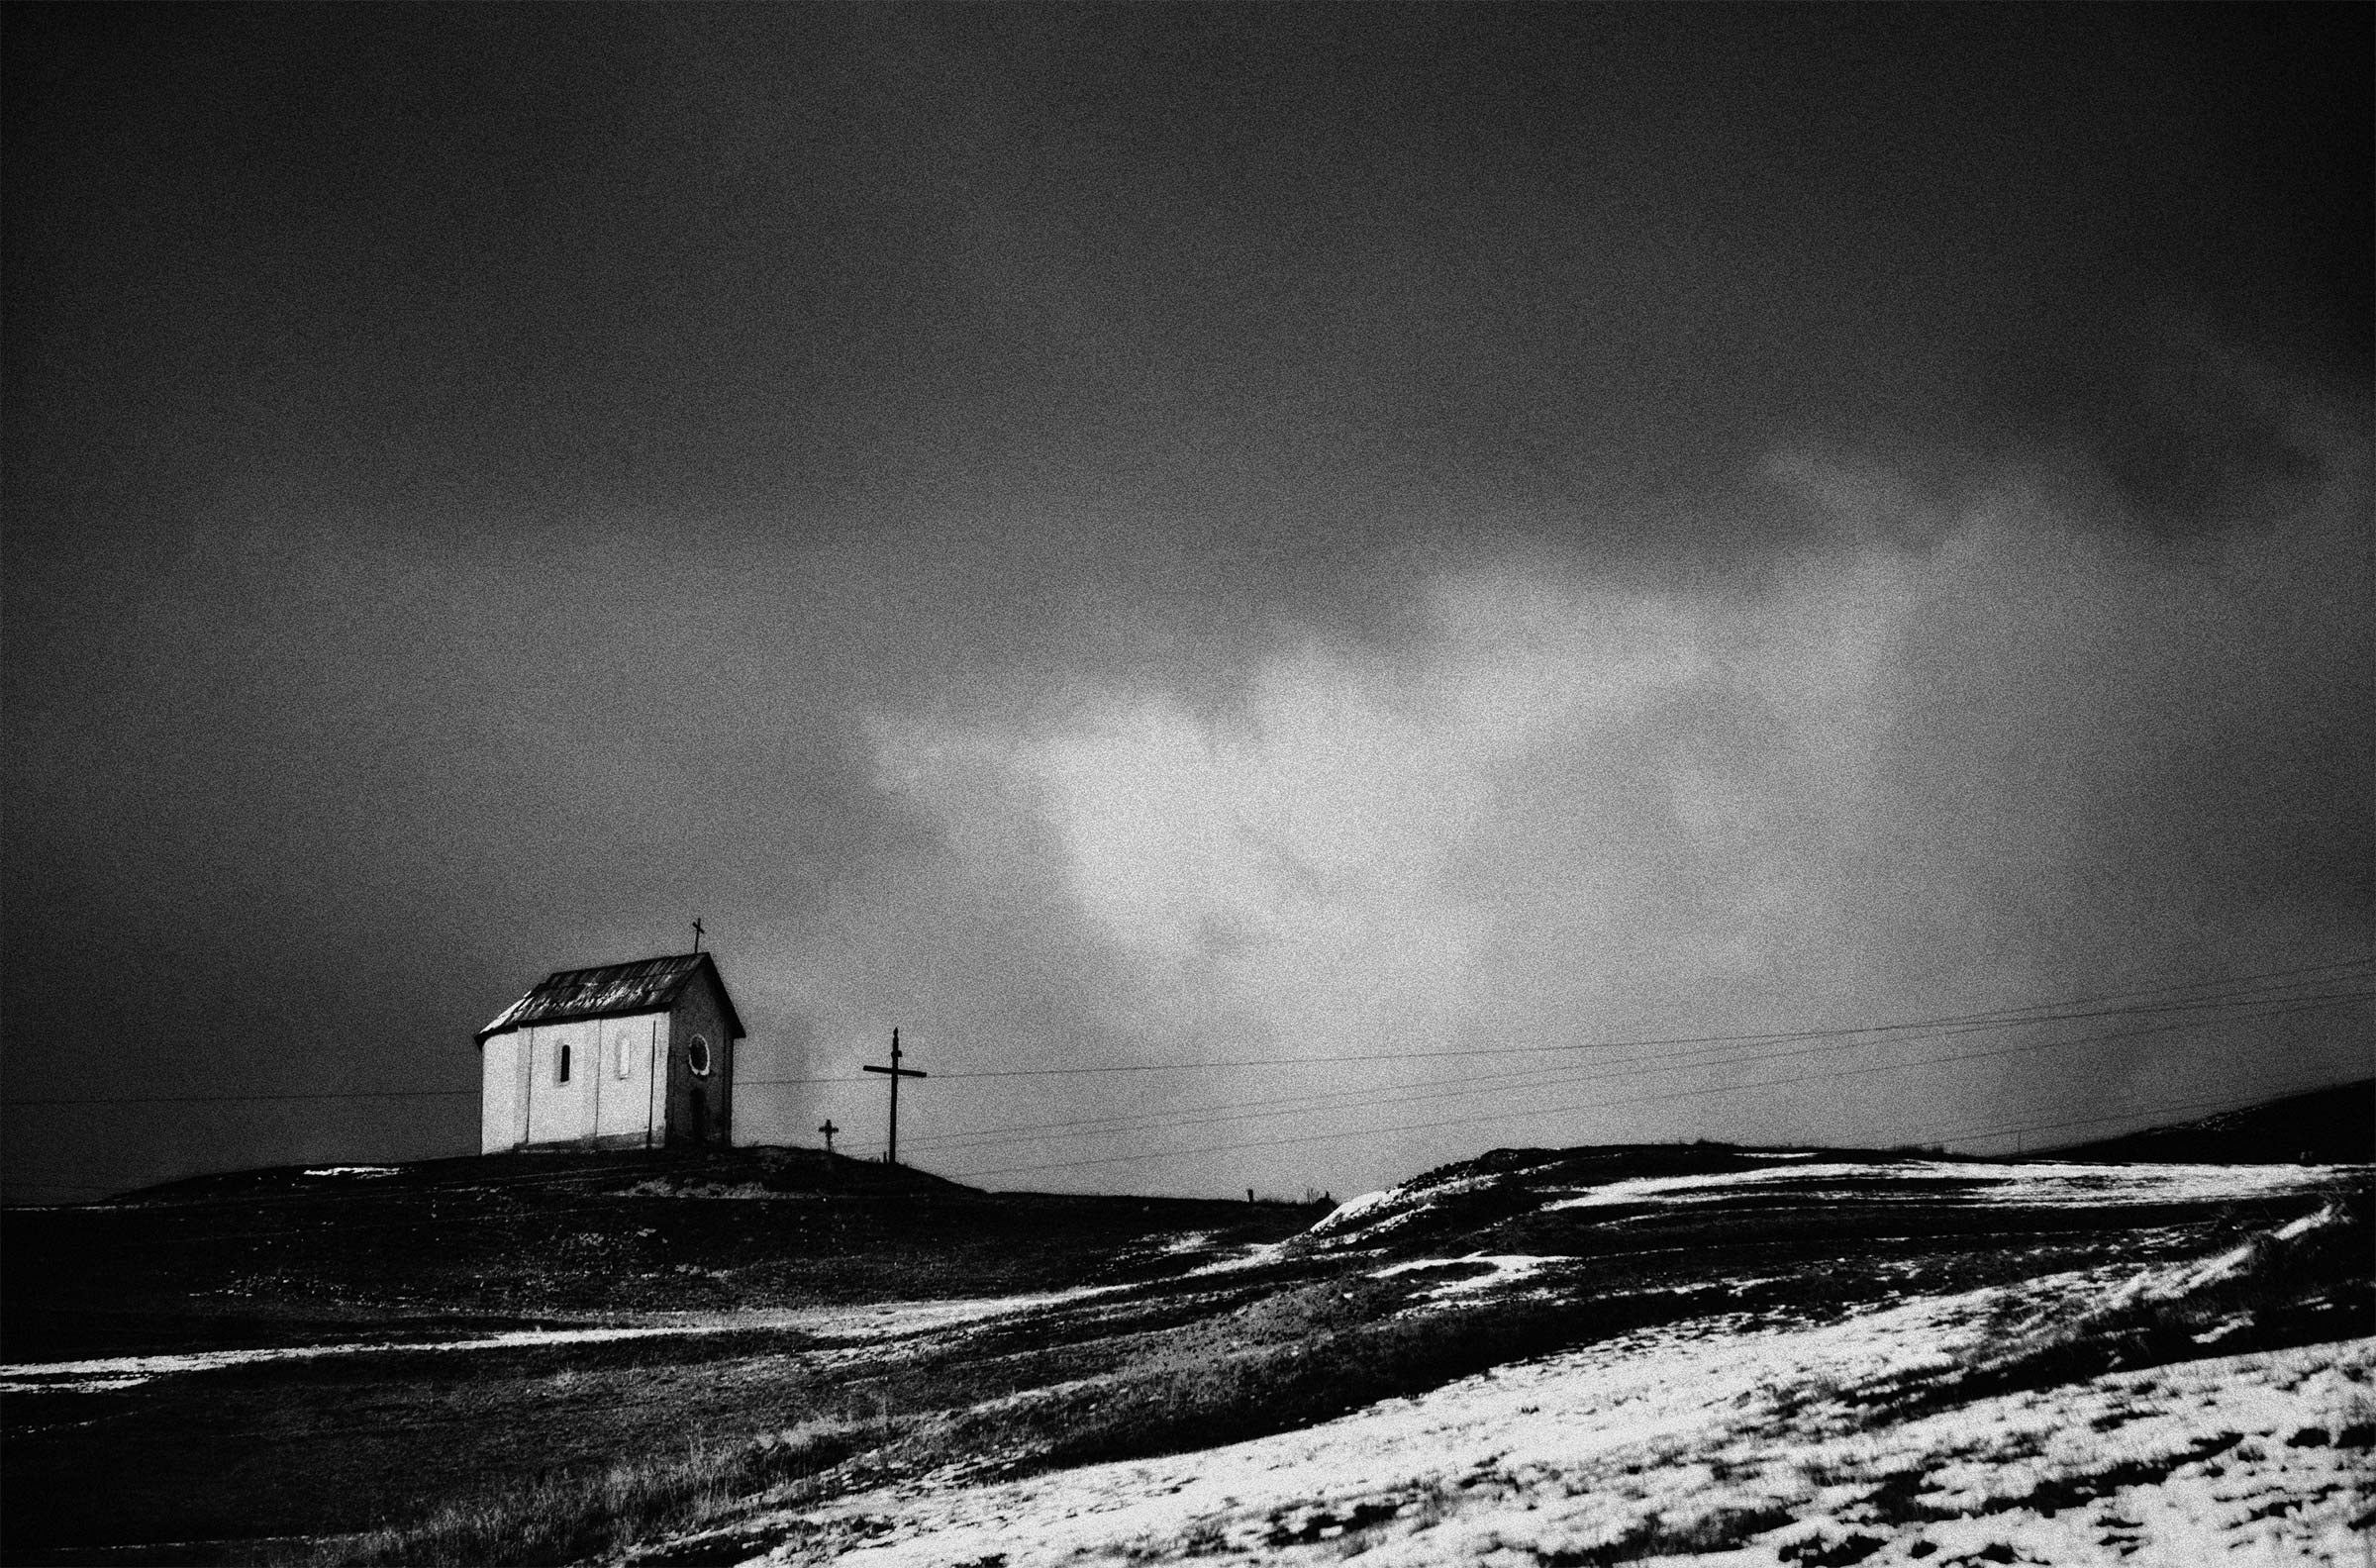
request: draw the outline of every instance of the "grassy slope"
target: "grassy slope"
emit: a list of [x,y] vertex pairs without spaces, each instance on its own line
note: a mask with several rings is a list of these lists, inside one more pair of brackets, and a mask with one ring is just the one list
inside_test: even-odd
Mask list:
[[[1208,1234],[1216,1247],[1280,1239],[1311,1224],[1311,1210],[1206,1202],[994,1195],[795,1150],[728,1154],[431,1162],[387,1178],[306,1179],[293,1170],[176,1184],[126,1206],[8,1215],[4,1359],[14,1362],[267,1345],[451,1338],[482,1330],[639,1314],[708,1313],[1054,1290],[1128,1277],[1138,1258],[1184,1234]],[[0,1450],[7,1561],[39,1561],[67,1546],[352,1531],[420,1514],[438,1499],[703,1444],[733,1444],[809,1422],[878,1421],[886,1405],[861,1377],[792,1361],[809,1337],[786,1329],[692,1337],[448,1353],[373,1352],[218,1370],[107,1392],[8,1395]]]
[[[6,1449],[9,1560],[58,1560],[67,1543],[399,1529],[299,1557],[545,1561],[604,1552],[767,1499],[816,1498],[940,1470],[986,1476],[1204,1445],[1306,1423],[1369,1401],[1635,1327],[1723,1312],[1789,1321],[2113,1260],[2143,1263],[2197,1255],[2290,1219],[2303,1203],[2199,1197],[2147,1209],[1961,1203],[1953,1180],[1908,1185],[1889,1156],[1819,1192],[1784,1174],[1721,1205],[1645,1203],[1546,1210],[1557,1195],[1622,1179],[1776,1169],[1716,1146],[1499,1152],[1407,1184],[1430,1200],[1405,1221],[1343,1243],[1298,1238],[1252,1267],[1191,1275],[1190,1267],[1301,1232],[1314,1213],[1235,1205],[997,1196],[754,1155],[712,1166],[593,1166],[545,1180],[472,1161],[309,1198],[303,1185],[187,1192],[149,1212],[89,1217],[90,1231],[52,1215],[50,1272],[11,1312],[62,1344],[65,1300],[126,1290],[133,1308],[81,1331],[87,1344],[235,1339],[268,1330],[330,1336],[481,1318],[711,1305],[724,1308],[1122,1285],[1031,1315],[842,1351],[786,1331],[452,1355],[380,1353],[166,1379],[120,1392],[11,1399]],[[2282,1343],[2371,1331],[2364,1199],[2340,1253],[2329,1245],[2256,1333]],[[1454,1310],[1403,1311],[1473,1262],[1375,1278],[1382,1264],[1521,1252],[1562,1259],[1521,1291],[1481,1292]],[[729,1560],[748,1542],[732,1533],[672,1548],[665,1561]],[[787,1195],[749,1201],[681,1195],[757,1182]],[[2188,1354],[2185,1334],[2158,1333],[2147,1350]]]
[[1217,1225],[1255,1239],[1291,1233],[1311,1218],[1299,1210],[1177,1200],[991,1195],[917,1173],[801,1150],[742,1150],[709,1154],[544,1155],[422,1162],[389,1177],[305,1178],[296,1168],[200,1179],[132,1195],[109,1206],[0,1213],[9,1269],[0,1285],[0,1355],[11,1361],[389,1337],[446,1337],[452,1329],[523,1325],[566,1315],[801,1306],[1035,1291],[1079,1284],[1143,1235]]
[[[1145,1319],[1153,1304],[1079,1303],[1044,1317],[1032,1328],[928,1352],[903,1375],[901,1399],[941,1414],[912,1422],[829,1480],[849,1491],[940,1473],[985,1480],[1077,1463],[1188,1450],[1309,1423],[1390,1396],[1418,1394],[1464,1375],[1649,1326],[1719,1318],[1734,1324],[1825,1322],[1855,1310],[2107,1264],[2128,1267],[2199,1257],[2337,1200],[2350,1218],[2256,1279],[2253,1326],[2221,1337],[2217,1354],[2365,1334],[2376,1328],[2365,1175],[2316,1178],[2324,1192],[2237,1201],[2211,1184],[2183,1201],[2119,1207],[1997,1201],[1905,1162],[1872,1156],[1851,1176],[1801,1177],[1718,1147],[1501,1152],[1407,1184],[1428,1201],[1336,1247],[1324,1236],[1294,1242],[1271,1268],[1239,1277],[1238,1290],[1160,1325]],[[2142,1311],[2088,1321],[2072,1335],[2023,1332],[2020,1351],[1971,1386],[1973,1395],[2093,1375],[2109,1366],[2215,1354],[2195,1338],[2204,1322]],[[788,1540],[797,1554],[820,1561],[859,1537],[868,1520],[808,1509],[657,1552],[653,1562],[730,1561]],[[1715,1203],[1643,1202],[1549,1209],[1565,1195],[1621,1179],[1756,1172],[1761,1180]],[[1491,1266],[1462,1257],[1522,1253],[1545,1260],[1519,1287],[1419,1307],[1431,1287]],[[1379,1276],[1382,1265],[1443,1259],[1444,1264]],[[1007,1391],[966,1380],[995,1365]],[[2189,1313],[2233,1306],[2215,1294]]]

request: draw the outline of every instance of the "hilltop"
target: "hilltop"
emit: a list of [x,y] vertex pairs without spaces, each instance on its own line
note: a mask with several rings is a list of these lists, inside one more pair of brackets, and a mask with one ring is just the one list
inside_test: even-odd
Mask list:
[[802,1148],[611,1152],[534,1152],[371,1166],[283,1167],[202,1176],[128,1193],[104,1204],[0,1213],[10,1266],[0,1296],[0,1338],[11,1361],[445,1335],[457,1330],[516,1328],[557,1318],[796,1308],[1063,1289],[1128,1273],[1137,1239],[1199,1226],[1229,1241],[1277,1239],[1306,1225],[1317,1211],[1202,1200],[987,1193],[923,1172]]

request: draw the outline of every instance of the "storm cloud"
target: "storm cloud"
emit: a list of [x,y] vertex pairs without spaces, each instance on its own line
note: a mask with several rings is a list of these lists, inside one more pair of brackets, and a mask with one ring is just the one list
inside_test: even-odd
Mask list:
[[[36,1199],[243,1162],[465,1152],[475,1127],[473,1029],[547,969],[669,949],[703,918],[752,1031],[736,1116],[749,1140],[875,1125],[876,1093],[852,1079],[894,1024],[937,1080],[908,1106],[916,1159],[1005,1184],[1353,1191],[1488,1144],[1702,1136],[1886,1141],[2275,1091],[2366,1071],[2365,1007],[1744,1091],[1677,1062],[1602,1090],[1520,1076],[1430,1113],[1296,1100],[1449,1075],[1419,1052],[1777,1031],[1948,1014],[2371,956],[2371,639],[2365,13],[1508,7],[694,9],[11,11],[8,17],[5,1036],[11,1102],[154,1096],[140,1108],[31,1105],[9,1112],[10,1193]],[[1155,1124],[1124,1140],[964,1134],[1124,1114]],[[1058,1169],[1065,1160],[1213,1146],[1176,1159]]]

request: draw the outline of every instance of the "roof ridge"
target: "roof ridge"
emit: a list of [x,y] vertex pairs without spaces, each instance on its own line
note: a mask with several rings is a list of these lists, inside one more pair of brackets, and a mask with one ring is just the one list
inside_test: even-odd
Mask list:
[[620,960],[602,964],[584,965],[569,969],[558,969],[547,973],[547,980],[561,974],[589,972],[602,969],[621,968],[682,960],[694,960],[713,957],[710,952],[696,953],[672,953],[655,955],[646,958]]
[[493,1034],[540,1022],[571,1022],[662,1010],[671,1006],[693,976],[706,969],[712,977],[735,1038],[746,1034],[712,952],[668,953],[619,962],[550,971],[473,1036],[481,1042]]

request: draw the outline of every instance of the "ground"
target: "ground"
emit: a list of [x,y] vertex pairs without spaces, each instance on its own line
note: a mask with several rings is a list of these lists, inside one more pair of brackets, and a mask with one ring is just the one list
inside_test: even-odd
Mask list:
[[[5,1457],[8,1561],[527,1561],[960,1563],[1334,1560],[1584,1564],[1680,1558],[1754,1563],[2369,1561],[2376,1343],[2368,1167],[2026,1164],[1696,1146],[1495,1152],[1336,1209],[994,1196],[788,1155],[547,1167],[479,1163],[305,1176],[11,1221]],[[27,1219],[49,1225],[42,1288],[22,1288]],[[73,1302],[118,1303],[77,1325]]]

